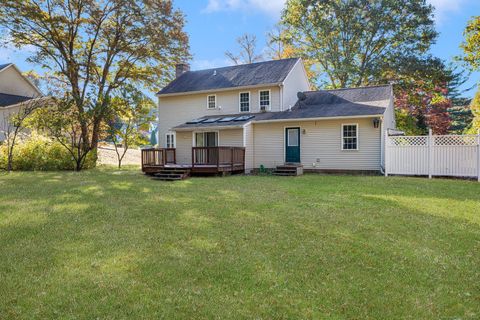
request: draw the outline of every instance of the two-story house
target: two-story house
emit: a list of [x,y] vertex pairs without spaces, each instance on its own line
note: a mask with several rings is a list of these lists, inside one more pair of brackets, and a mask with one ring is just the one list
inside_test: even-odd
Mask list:
[[176,65],[176,79],[158,92],[158,141],[161,148],[176,148],[176,163],[188,165],[192,163],[192,147],[236,146],[245,148],[245,172],[262,167],[273,168],[288,163],[300,164],[307,170],[330,170],[381,171],[383,164],[383,140],[386,129],[395,129],[392,89],[390,85],[347,89],[310,91],[310,86],[302,60],[296,58],[196,71],[190,71],[187,64]]
[[4,140],[5,136],[4,132],[9,124],[9,120],[12,114],[16,114],[23,105],[35,98],[41,97],[42,95],[39,89],[21,73],[19,69],[14,64],[8,63],[10,64],[0,64],[0,141]]

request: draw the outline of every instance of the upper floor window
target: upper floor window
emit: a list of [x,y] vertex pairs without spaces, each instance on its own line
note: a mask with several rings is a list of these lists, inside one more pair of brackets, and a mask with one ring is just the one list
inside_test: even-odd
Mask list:
[[207,98],[207,108],[210,109],[215,109],[216,107],[216,95],[208,95]]
[[271,99],[270,94],[270,90],[263,90],[259,91],[259,100],[260,110],[263,111],[270,110],[270,101]]
[[175,148],[175,133],[171,132],[167,132],[169,133],[166,133],[166,148]]
[[243,92],[239,94],[240,106],[240,112],[249,112],[250,110],[250,92]]
[[342,127],[342,150],[358,150],[358,124],[343,124]]

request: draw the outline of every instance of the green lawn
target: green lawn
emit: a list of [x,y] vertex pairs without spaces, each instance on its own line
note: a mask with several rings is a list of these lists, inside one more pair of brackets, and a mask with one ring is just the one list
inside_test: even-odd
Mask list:
[[472,181],[321,175],[307,175],[295,178],[242,176],[222,178],[195,178],[173,183],[150,180],[135,169],[116,170],[104,168],[85,172],[17,173],[0,175],[0,319],[117,319],[122,318],[175,319],[480,319],[480,184]]

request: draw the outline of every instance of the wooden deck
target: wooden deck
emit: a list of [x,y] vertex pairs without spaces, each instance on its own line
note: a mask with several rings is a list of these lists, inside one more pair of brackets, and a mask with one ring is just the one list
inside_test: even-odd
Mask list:
[[172,170],[177,169],[186,170],[190,173],[209,174],[240,173],[244,172],[245,168],[245,148],[241,147],[220,147],[192,147],[192,159],[191,164],[182,164],[176,163],[176,149],[156,148],[142,150],[142,171],[147,174],[155,174],[169,169]]

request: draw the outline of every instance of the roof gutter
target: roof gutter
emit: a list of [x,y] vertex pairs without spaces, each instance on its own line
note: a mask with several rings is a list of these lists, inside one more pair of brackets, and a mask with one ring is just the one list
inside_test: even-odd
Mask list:
[[244,128],[244,124],[240,125],[222,126],[211,126],[195,127],[191,127],[173,128],[170,130],[177,131],[185,131],[204,130],[214,130],[212,129],[218,130],[237,129],[239,129]]
[[165,97],[181,96],[205,93],[218,92],[231,91],[248,89],[255,88],[259,88],[277,86],[282,85],[281,81],[278,83],[268,83],[256,85],[248,86],[231,87],[223,88],[213,89],[194,91],[181,92],[171,93],[162,94],[160,93],[156,93],[156,96],[160,98]]

